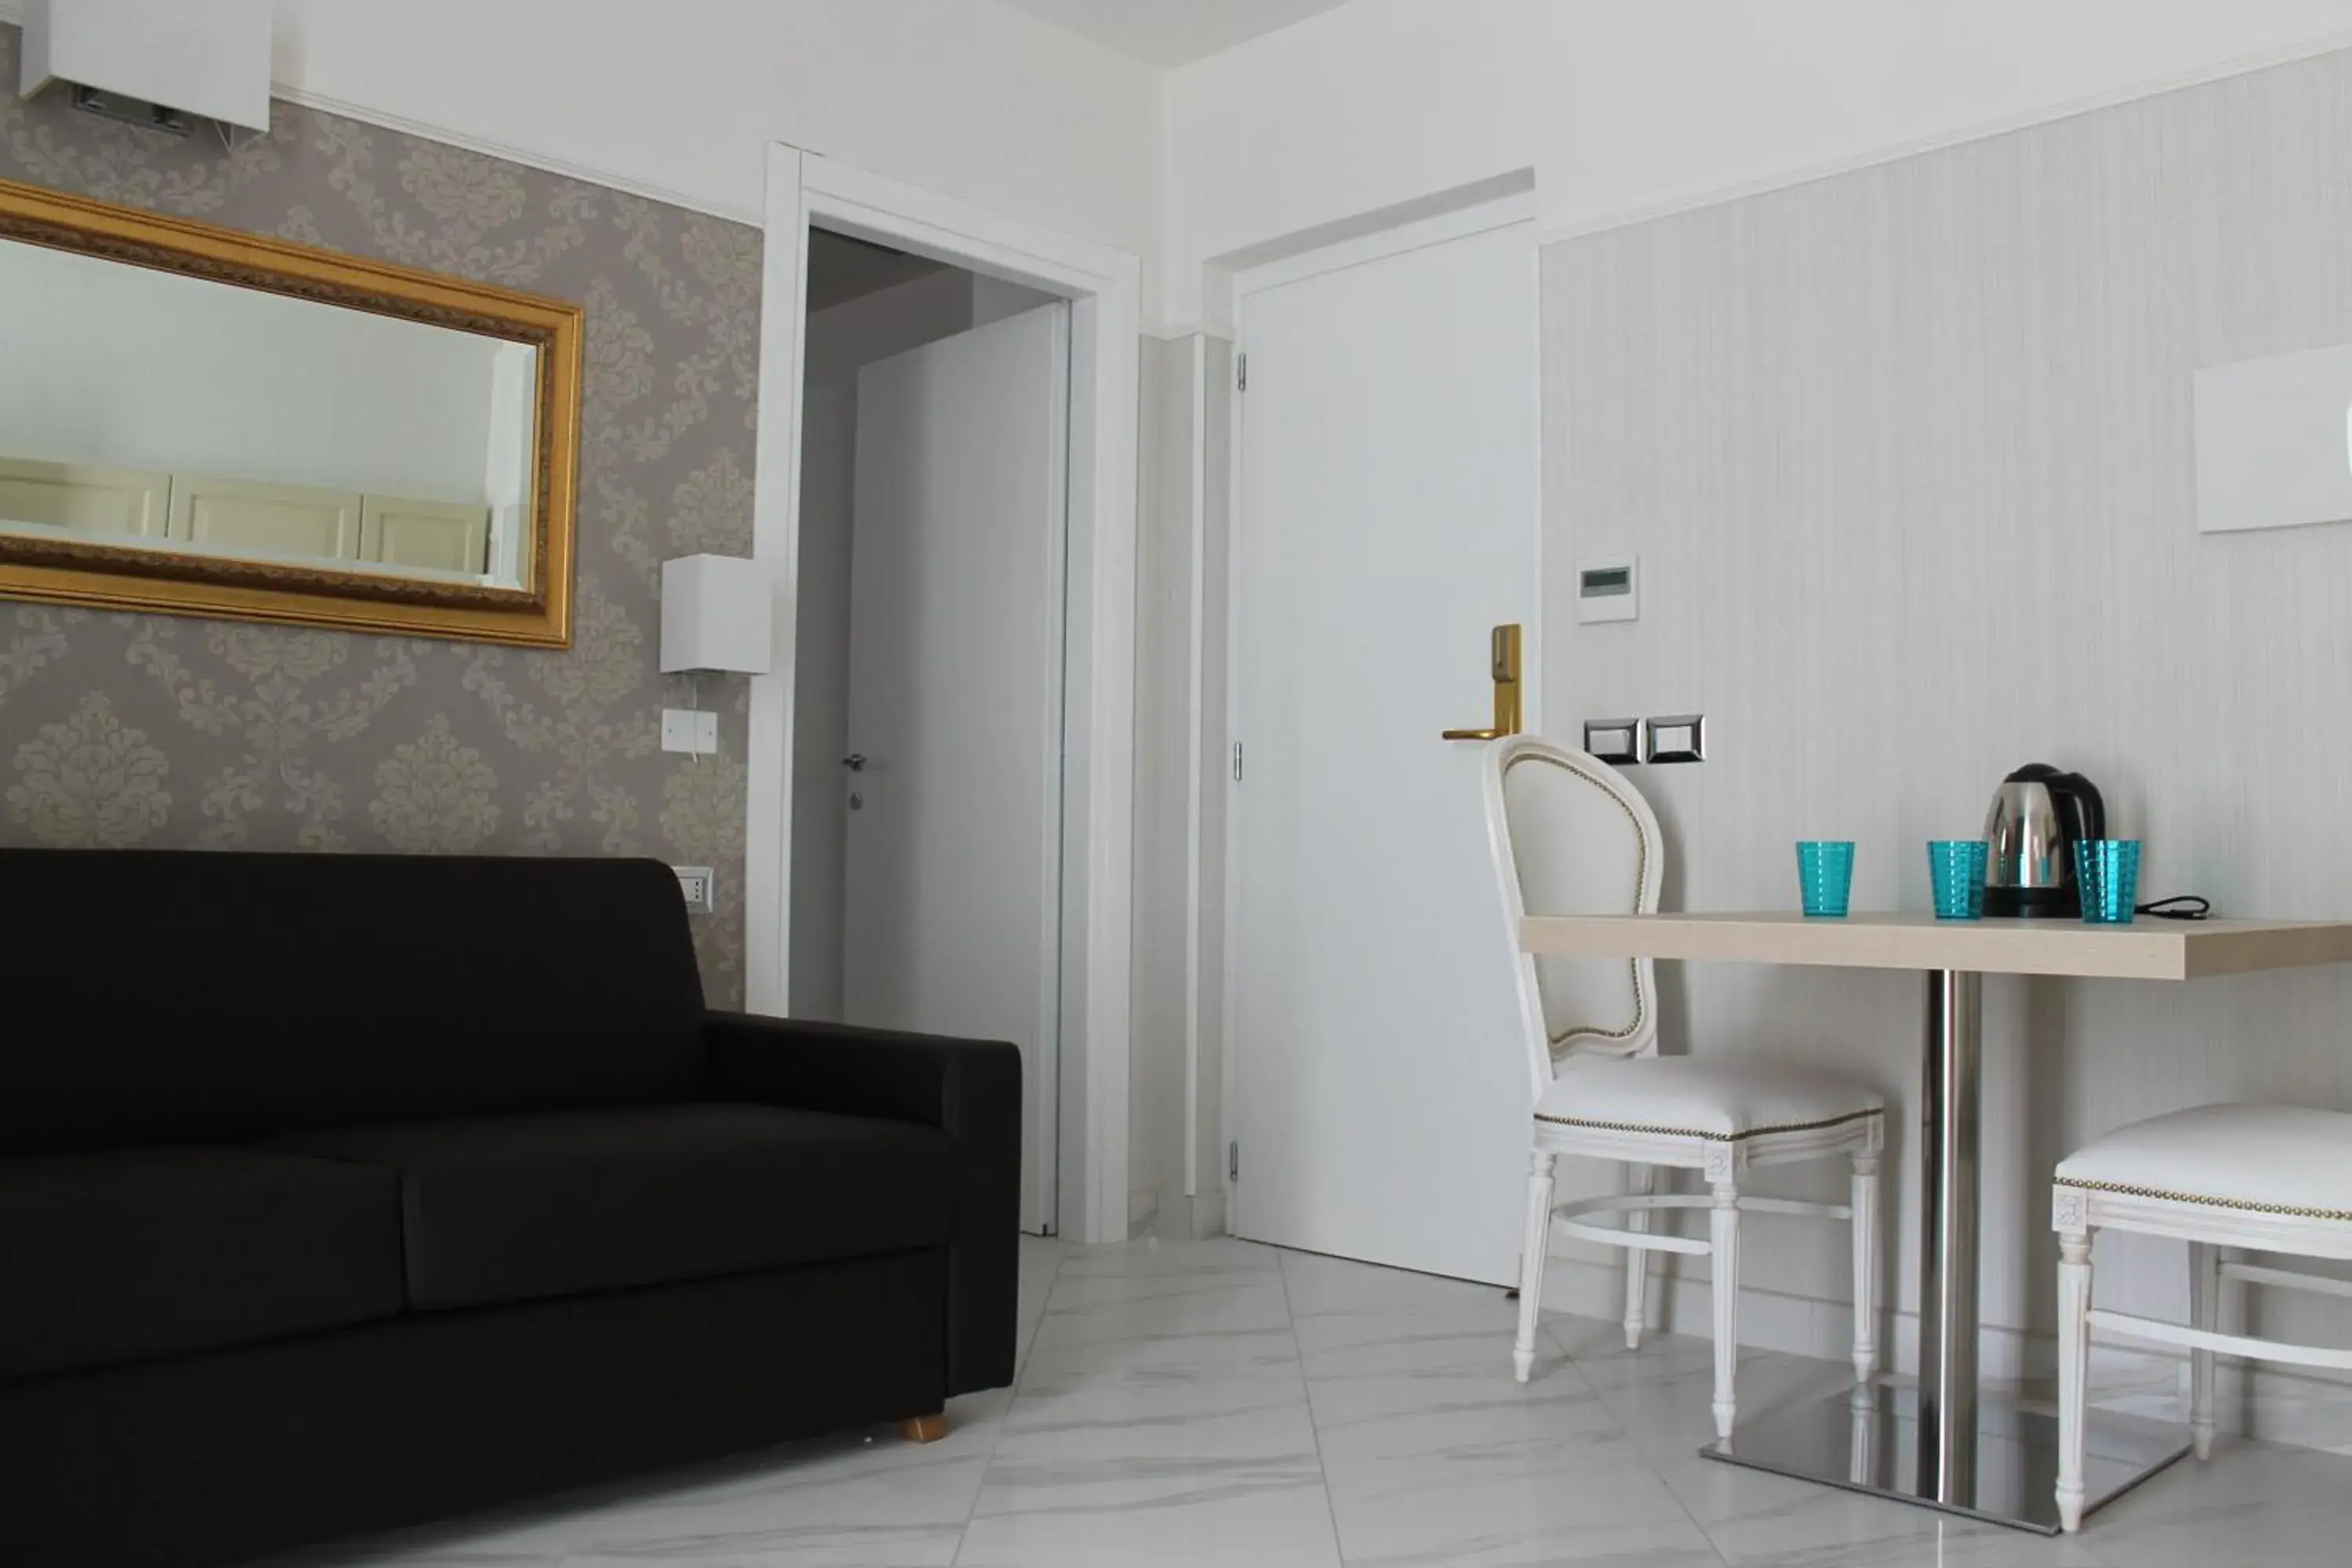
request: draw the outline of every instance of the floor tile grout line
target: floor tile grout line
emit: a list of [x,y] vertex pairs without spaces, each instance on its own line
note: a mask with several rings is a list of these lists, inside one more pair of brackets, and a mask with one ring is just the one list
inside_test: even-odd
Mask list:
[[1286,1327],[1299,1371],[1302,1399],[1306,1407],[1318,1479],[1331,1529],[1335,1561],[1344,1565],[1346,1554],[1338,1523],[1336,1504],[1322,1447],[1320,1428],[1315,1418],[1312,1388],[1305,1371],[1303,1347],[1297,1337],[1295,1309],[1289,1289],[1286,1251],[1276,1248],[1276,1272],[1282,1289]]
[[994,1432],[982,1458],[980,1478],[949,1564],[950,1568],[961,1562],[963,1551],[977,1518],[978,1505],[986,1488],[988,1472],[1019,1397],[1035,1341],[1040,1334],[1055,1289],[1069,1256],[1068,1248],[1057,1241],[1053,1259],[1054,1267],[1044,1285],[1039,1310],[1024,1341],[1017,1349],[1015,1374]]

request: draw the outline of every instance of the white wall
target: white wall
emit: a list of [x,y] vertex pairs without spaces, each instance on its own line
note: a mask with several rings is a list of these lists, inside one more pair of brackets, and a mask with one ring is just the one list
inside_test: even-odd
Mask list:
[[866,294],[810,315],[805,342],[799,605],[794,652],[793,821],[792,825],[790,1005],[795,1017],[838,1019],[841,1007],[846,777],[839,761],[846,753],[851,569],[854,555],[856,376],[862,367],[1048,301],[1050,296],[950,268]]
[[971,326],[980,327],[1050,303],[1057,297],[1008,280],[982,275],[974,275],[971,278],[972,318]]
[[1192,928],[1197,955],[1192,994],[1196,1037],[1190,1088],[1194,1176],[1193,1232],[1197,1237],[1224,1233],[1227,1215],[1227,1135],[1224,1121],[1225,1089],[1231,1070],[1224,1033],[1229,789],[1227,752],[1222,741],[1228,731],[1229,579],[1231,557],[1235,362],[1231,343],[1213,337],[1203,339],[1199,366],[1201,431],[1197,460],[1202,477],[1196,577],[1199,619],[1194,637],[1200,660],[1192,689],[1202,745],[1194,787],[1197,800],[1197,870]]
[[[2352,708],[2352,525],[2213,536],[2196,532],[2190,385],[2198,367],[2352,339],[2352,53],[2338,53],[1546,248],[1548,731],[1568,738],[1586,715],[1706,711],[1713,752],[1703,766],[1633,770],[1670,836],[1669,908],[1791,908],[1793,838],[1824,834],[1858,839],[1857,908],[1927,908],[1924,840],[1975,833],[2000,775],[2029,760],[2081,768],[2104,786],[2116,828],[2147,841],[2145,893],[2204,892],[2226,913],[2291,917],[2352,913],[2352,731],[2326,719]],[[2047,1175],[2064,1149],[2126,1121],[2198,1103],[2250,1098],[2352,1110],[2352,966],[2180,984],[1988,980],[1983,1161],[1986,1321],[2046,1331],[2053,1315]],[[1890,1096],[1903,1244],[1890,1297],[1915,1306],[1920,983],[1912,975],[1688,964],[1665,974],[1664,1023],[1698,1054],[1787,1053],[1856,1070]],[[1783,1224],[1742,1257],[1748,1284],[1797,1298],[1845,1300],[1844,1237],[1834,1227]],[[2186,1301],[2179,1247],[2111,1237],[2098,1247],[2098,1300],[2177,1319]],[[1633,626],[1574,626],[1570,562],[1622,549],[1643,556],[1643,618]],[[2325,1344],[2352,1333],[2343,1303],[2273,1300],[2257,1309],[2260,1328]]]
[[1130,1100],[1130,1215],[1154,1215],[1153,1234],[1176,1239],[1223,1234],[1226,1208],[1223,959],[1228,782],[1224,759],[1228,453],[1234,371],[1230,343],[1199,333],[1169,340],[1147,339],[1142,363],[1145,441],[1140,451]]
[[810,386],[835,385],[853,387],[860,367],[972,328],[973,324],[973,276],[953,268],[930,273],[810,314],[804,342],[804,383]]
[[837,1021],[842,1007],[847,778],[840,761],[847,752],[851,571],[854,557],[856,378],[858,368],[968,330],[973,325],[974,279],[967,272],[947,268],[810,314],[805,341],[798,603],[793,669],[793,820],[791,825],[789,1005],[793,1016]]
[[1360,0],[1176,72],[1170,80],[1170,174],[1165,321],[1223,320],[1220,301],[1201,296],[1202,262],[1517,169],[1534,169],[1545,227],[1584,227],[2112,94],[2352,29],[2347,0],[1988,0],[1968,5],[1906,0]]
[[1141,363],[1140,411],[1144,438],[1139,446],[1133,900],[1131,953],[1129,1106],[1130,1224],[1163,1215],[1183,1231],[1187,1009],[1188,830],[1192,802],[1191,713],[1192,507],[1199,478],[1193,467],[1193,342],[1145,338]]
[[838,1022],[842,1016],[845,831],[843,809],[850,780],[840,761],[847,752],[848,660],[856,406],[854,384],[809,384],[803,403],[801,482],[801,531],[793,674],[793,821],[791,825],[789,1005],[793,1017]]
[[777,141],[1139,254],[1155,237],[1159,77],[1150,69],[990,0],[672,0],[659,5],[614,0],[277,0],[274,77],[282,87],[331,100],[364,119],[395,118],[663,193],[755,225],[762,221],[765,145]]
[[[12,242],[0,245],[0,455],[313,486],[419,499],[484,503],[493,434],[489,404],[503,345],[487,338]],[[530,380],[511,384],[522,402],[520,430],[530,430]]]

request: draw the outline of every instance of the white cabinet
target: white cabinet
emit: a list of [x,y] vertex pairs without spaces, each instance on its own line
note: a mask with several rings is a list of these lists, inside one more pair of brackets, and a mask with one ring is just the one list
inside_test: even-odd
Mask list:
[[487,571],[490,517],[488,507],[371,495],[362,498],[359,560],[451,574],[478,574]]
[[358,493],[282,484],[267,484],[174,475],[168,537],[222,552],[255,552],[302,559],[360,560],[362,496]]
[[161,539],[165,536],[172,477],[166,473],[0,457],[0,520],[98,535]]
[[478,580],[489,568],[492,515],[489,507],[304,486],[0,457],[0,528],[32,532],[68,531],[97,540],[145,541],[163,549],[179,544],[194,552],[278,561],[380,564],[412,574]]

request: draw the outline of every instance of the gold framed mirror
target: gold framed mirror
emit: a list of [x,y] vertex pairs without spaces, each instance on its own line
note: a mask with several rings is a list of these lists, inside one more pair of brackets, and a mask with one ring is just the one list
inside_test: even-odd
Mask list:
[[543,647],[571,642],[583,313],[573,304],[0,180],[0,598]]

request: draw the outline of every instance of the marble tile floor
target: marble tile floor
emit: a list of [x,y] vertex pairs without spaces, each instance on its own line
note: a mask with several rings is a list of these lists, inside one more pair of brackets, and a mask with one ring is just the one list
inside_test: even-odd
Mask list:
[[[2352,1458],[2229,1440],[2210,1465],[2184,1463],[2105,1510],[2074,1541],[2042,1538],[1700,1460],[1695,1449],[1710,1436],[1708,1345],[1670,1335],[1629,1355],[1615,1324],[1552,1316],[1536,1380],[1523,1388],[1508,1375],[1513,1306],[1493,1289],[1223,1240],[1087,1248],[1034,1241],[1023,1254],[1022,1365],[1015,1387],[955,1402],[946,1439],[917,1447],[884,1428],[780,1447],[712,1466],[349,1548],[274,1560],[268,1568],[914,1568],[934,1565],[1228,1564],[1297,1568],[1345,1563],[1678,1568],[1984,1568],[2338,1564],[2352,1561]],[[1834,1390],[1842,1366],[1759,1351],[1742,1357],[1741,1399],[1750,1409]]]

